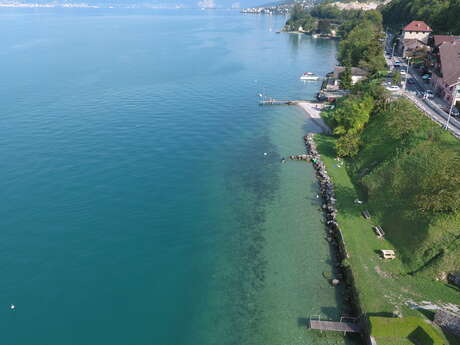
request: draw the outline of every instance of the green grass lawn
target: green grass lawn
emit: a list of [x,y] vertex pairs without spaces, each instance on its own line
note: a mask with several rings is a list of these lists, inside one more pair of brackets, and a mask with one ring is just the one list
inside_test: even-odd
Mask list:
[[401,345],[405,344],[428,345],[443,345],[448,344],[447,338],[445,339],[440,330],[425,320],[418,317],[396,318],[370,317],[369,320],[371,330],[371,334],[379,345]]
[[452,303],[460,305],[460,291],[446,284],[423,277],[407,275],[403,263],[398,259],[387,261],[379,258],[377,251],[381,249],[395,249],[393,245],[386,240],[377,238],[372,229],[372,225],[380,225],[380,221],[371,211],[371,220],[366,220],[361,215],[361,211],[367,209],[367,204],[357,205],[352,202],[360,197],[344,167],[340,168],[336,167],[335,140],[332,136],[316,135],[315,140],[322,159],[326,165],[328,172],[334,183],[338,210],[337,220],[344,236],[346,248],[350,256],[349,260],[358,293],[359,302],[364,313],[369,316],[391,316],[395,311],[399,311],[405,316],[421,316],[420,312],[409,308],[405,302],[410,301],[430,301],[436,303]]

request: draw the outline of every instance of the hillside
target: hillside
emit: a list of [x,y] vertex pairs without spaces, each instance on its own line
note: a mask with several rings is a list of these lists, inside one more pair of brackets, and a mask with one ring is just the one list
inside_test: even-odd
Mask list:
[[[360,192],[360,196],[368,205],[369,209],[379,220],[386,233],[386,237],[398,251],[404,265],[401,274],[418,274],[436,278],[444,279],[446,272],[458,269],[460,253],[460,177],[460,142],[449,133],[443,130],[423,115],[414,105],[404,99],[388,102],[382,90],[375,84],[365,86],[339,102],[335,110],[328,114],[329,120],[338,136],[337,149],[342,156],[349,156],[348,165],[348,172]],[[351,121],[349,114],[355,115]]]
[[[389,106],[388,110],[374,114],[361,134],[361,150],[351,162],[349,171],[355,183],[360,186],[363,196],[369,203],[369,207],[382,221],[382,225],[386,230],[387,238],[397,248],[406,267],[406,272],[427,274],[432,277],[445,278],[445,273],[458,268],[460,253],[460,215],[457,204],[460,197],[460,192],[456,184],[460,184],[460,179],[456,172],[460,167],[460,143],[452,136],[433,123],[405,100],[399,100]],[[406,131],[412,123],[412,130],[401,135],[399,130],[407,124]]]
[[401,26],[406,24],[413,20],[422,20],[426,22],[439,34],[460,34],[460,22],[458,19],[460,15],[460,1],[456,0],[393,0],[382,8],[382,12],[385,26],[390,26],[399,30]]

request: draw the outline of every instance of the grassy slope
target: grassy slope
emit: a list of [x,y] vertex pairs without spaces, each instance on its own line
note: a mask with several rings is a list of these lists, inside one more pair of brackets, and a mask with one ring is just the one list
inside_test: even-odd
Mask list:
[[416,317],[400,318],[391,318],[371,317],[370,320],[371,330],[371,334],[376,340],[379,345],[394,345],[413,344],[415,343],[419,345],[442,345],[447,343],[446,339],[441,334],[439,330],[424,320]]
[[350,256],[350,261],[363,312],[369,315],[389,316],[396,310],[400,310],[405,315],[420,315],[420,313],[404,306],[404,302],[409,300],[418,301],[427,300],[440,303],[454,303],[460,305],[460,291],[443,283],[434,281],[422,275],[410,276],[404,274],[405,270],[403,263],[399,259],[387,262],[380,259],[375,252],[380,249],[392,249],[396,248],[388,241],[377,239],[370,226],[383,223],[378,215],[371,212],[372,216],[371,220],[366,220],[360,215],[360,211],[369,207],[367,203],[357,206],[352,201],[359,196],[345,168],[336,168],[335,138],[318,134],[315,138],[318,148],[327,167],[336,189],[338,213],[338,221],[342,229]]
[[[381,223],[387,234],[387,238],[392,242],[403,258],[406,272],[420,272],[433,278],[437,273],[444,271],[457,270],[460,264],[460,230],[458,226],[460,222],[460,215],[447,217],[443,216],[435,218],[423,219],[417,216],[404,200],[399,200],[391,194],[391,189],[385,187],[386,174],[398,164],[404,161],[406,155],[402,154],[396,158],[398,147],[402,147],[399,142],[391,140],[383,117],[377,117],[371,121],[363,133],[363,148],[351,164],[349,168],[355,184],[362,190],[361,196],[369,201],[368,208],[380,217]],[[413,137],[411,145],[415,147],[426,142],[430,133],[440,129],[429,120],[420,114],[420,130],[417,135]],[[446,132],[441,132],[441,139],[443,150],[452,150],[458,155],[460,151],[458,140]],[[361,179],[359,173],[366,169],[370,169]]]

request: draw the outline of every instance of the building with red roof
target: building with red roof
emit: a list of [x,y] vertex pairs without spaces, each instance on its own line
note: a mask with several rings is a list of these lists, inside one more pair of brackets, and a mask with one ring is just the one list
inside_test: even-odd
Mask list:
[[421,21],[412,21],[402,29],[402,40],[408,40],[408,39],[421,41],[425,44],[429,43],[428,42],[429,37],[432,31],[432,30],[425,22]]

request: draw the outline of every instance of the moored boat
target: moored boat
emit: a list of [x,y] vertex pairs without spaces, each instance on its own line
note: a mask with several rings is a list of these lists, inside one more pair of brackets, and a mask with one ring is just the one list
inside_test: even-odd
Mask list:
[[300,78],[300,80],[319,80],[320,78],[320,77],[313,73],[309,72],[305,72]]

